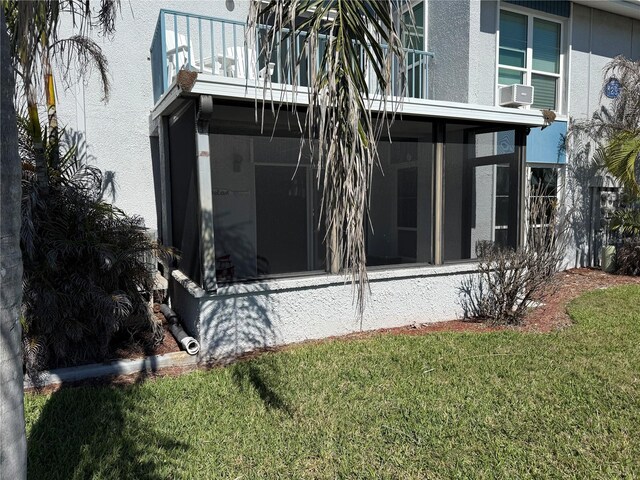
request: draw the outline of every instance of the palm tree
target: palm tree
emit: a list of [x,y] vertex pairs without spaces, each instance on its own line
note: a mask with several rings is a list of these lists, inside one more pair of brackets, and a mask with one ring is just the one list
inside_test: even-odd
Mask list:
[[640,62],[628,59],[623,56],[616,56],[606,67],[604,71],[605,82],[615,78],[620,86],[619,93],[608,107],[604,106],[593,114],[592,118],[575,126],[575,130],[579,133],[585,133],[597,144],[595,158],[596,163],[616,177],[630,194],[635,197],[640,196],[640,164],[637,160],[640,155]]
[[[46,195],[48,188],[47,169],[43,141],[39,127],[40,123],[38,99],[41,87],[44,91],[49,128],[56,139],[58,127],[55,89],[52,62],[56,62],[65,82],[75,72],[69,67],[74,64],[82,74],[91,66],[96,68],[101,79],[105,100],[109,95],[108,64],[99,45],[87,35],[96,24],[100,27],[103,34],[111,34],[114,30],[114,20],[119,7],[119,0],[101,0],[97,12],[93,12],[91,2],[80,0],[3,0],[11,43],[11,51],[15,68],[27,107],[31,125],[39,126],[32,131],[36,156],[36,171],[41,192]],[[72,18],[75,34],[67,38],[59,38],[59,22],[62,14],[67,14]]]
[[23,378],[21,344],[20,310],[21,306],[22,263],[20,247],[21,166],[18,151],[16,115],[13,103],[14,79],[11,65],[9,44],[4,13],[0,10],[0,81],[2,85],[0,111],[2,128],[0,130],[0,235],[1,247],[0,254],[0,355],[0,406],[2,413],[0,424],[0,471],[5,478],[26,479],[26,443],[23,408]]
[[[20,248],[21,166],[18,150],[17,125],[14,102],[17,78],[23,89],[34,125],[39,125],[35,88],[43,81],[49,91],[46,95],[50,128],[57,128],[51,59],[59,59],[63,76],[68,76],[74,71],[69,67],[75,62],[83,74],[89,65],[96,65],[100,74],[106,96],[108,92],[107,63],[98,45],[85,35],[97,23],[105,34],[113,32],[115,18],[119,4],[117,0],[102,0],[95,14],[89,1],[78,0],[54,1],[22,1],[4,0],[0,14],[0,82],[2,86],[0,112],[2,125],[0,137],[0,270],[0,385],[0,406],[2,413],[0,424],[0,470],[3,478],[20,479],[26,478],[26,443],[23,406],[23,375],[20,314],[22,291],[22,261]],[[65,39],[58,39],[59,13],[72,13],[80,34]],[[40,137],[40,153],[38,169],[40,180],[46,184],[46,167],[43,142]]]
[[[398,105],[390,96],[395,90],[392,79],[403,77],[404,53],[401,34],[403,16],[398,14],[409,0],[274,0],[267,3],[254,0],[251,5],[248,21],[248,45],[255,45],[258,35],[265,35],[261,24],[271,25],[263,42],[263,54],[267,59],[279,50],[278,45],[293,39],[297,47],[290,48],[289,67],[292,72],[292,88],[296,93],[301,82],[298,72],[301,67],[308,68],[308,105],[305,118],[300,120],[303,130],[301,152],[306,143],[312,150],[317,140],[318,173],[317,184],[322,192],[321,220],[326,228],[327,264],[331,273],[347,270],[357,290],[357,304],[361,315],[365,305],[367,284],[365,234],[372,174],[378,163],[377,139],[388,130]],[[270,89],[269,79],[263,88]]]

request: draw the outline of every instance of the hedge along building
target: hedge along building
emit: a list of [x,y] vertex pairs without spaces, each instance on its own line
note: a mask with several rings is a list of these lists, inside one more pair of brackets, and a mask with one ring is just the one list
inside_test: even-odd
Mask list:
[[[216,358],[254,348],[369,329],[449,319],[459,315],[457,288],[464,274],[474,271],[475,244],[484,240],[514,246],[522,242],[525,200],[530,183],[543,182],[555,188],[550,193],[582,209],[592,204],[597,192],[593,172],[575,152],[560,149],[570,116],[585,118],[599,106],[603,66],[617,54],[636,56],[640,47],[639,2],[590,2],[611,12],[593,9],[588,2],[415,1],[411,4],[416,21],[412,49],[407,55],[407,76],[394,79],[400,92],[404,83],[406,97],[391,131],[392,143],[383,138],[379,146],[382,169],[374,174],[367,248],[371,294],[361,324],[354,311],[352,289],[342,274],[329,274],[322,232],[316,231],[319,200],[314,181],[314,163],[307,153],[298,167],[299,133],[290,127],[297,123],[284,108],[277,121],[266,111],[264,133],[255,119],[255,98],[262,96],[261,79],[270,74],[275,98],[292,96],[285,50],[296,46],[293,40],[268,60],[243,41],[249,2],[227,0],[216,2],[168,2],[136,4],[133,19],[124,14],[113,41],[103,47],[111,62],[113,93],[109,105],[97,104],[92,84],[75,88],[77,111],[62,113],[87,141],[89,154],[103,170],[114,171],[116,203],[128,212],[141,214],[165,244],[175,246],[182,254],[170,275],[172,305],[203,345],[203,359]],[[587,215],[575,221],[575,239],[568,266],[587,264],[593,255],[595,232]],[[501,106],[505,85],[533,86],[531,105]],[[191,85],[177,85],[175,73],[185,65],[198,74]],[[556,121],[544,130],[542,109],[556,112]]]

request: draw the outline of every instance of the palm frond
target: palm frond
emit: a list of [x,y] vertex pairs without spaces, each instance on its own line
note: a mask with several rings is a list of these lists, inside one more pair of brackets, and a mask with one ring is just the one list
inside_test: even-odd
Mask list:
[[[360,314],[365,307],[367,278],[366,265],[365,230],[373,169],[379,164],[377,142],[382,134],[387,131],[400,104],[391,97],[393,73],[396,67],[399,78],[403,78],[404,52],[395,17],[406,1],[381,0],[272,0],[267,3],[253,0],[249,12],[247,44],[255,46],[260,23],[271,25],[267,32],[262,52],[268,59],[286,36],[298,35],[300,46],[289,65],[309,65],[308,105],[304,119],[298,122],[302,132],[300,156],[305,148],[317,149],[318,167],[317,185],[322,195],[320,221],[324,223],[330,271],[347,271],[357,292],[356,301]],[[295,72],[292,81],[294,93],[299,91],[299,79]],[[271,84],[268,79],[264,84],[263,102]],[[281,105],[271,108],[277,114]]]
[[640,187],[638,183],[638,168],[639,164],[637,160],[640,153],[640,132],[634,131],[621,131],[611,138],[607,145],[600,149],[598,157],[599,161],[605,166],[608,171],[621,181],[624,186],[634,195],[640,194]]

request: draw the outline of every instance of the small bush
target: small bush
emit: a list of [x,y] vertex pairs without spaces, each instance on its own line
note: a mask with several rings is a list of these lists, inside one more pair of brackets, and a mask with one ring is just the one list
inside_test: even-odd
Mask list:
[[629,275],[636,276],[640,275],[640,239],[637,238],[633,239],[624,239],[617,249],[616,254],[616,261],[617,269],[616,273],[623,275]]
[[[159,251],[159,246],[148,238],[141,218],[128,216],[116,207],[101,200],[102,175],[98,169],[79,163],[76,159],[74,146],[64,148],[57,138],[49,138],[44,134],[48,163],[49,188],[45,196],[36,181],[30,126],[27,120],[21,120],[20,150],[23,161],[22,243],[24,270],[23,291],[23,336],[26,369],[30,374],[45,367],[65,366],[90,361],[102,361],[109,355],[112,340],[118,332],[136,341],[151,345],[159,343],[163,336],[162,328],[155,321],[149,305],[153,282],[153,275],[145,261],[145,254]],[[65,149],[56,161],[53,152],[56,147]]]
[[548,199],[541,192],[532,194],[527,208],[529,231],[525,245],[516,249],[498,246],[490,242],[480,242],[476,247],[478,259],[478,272],[465,278],[460,287],[461,303],[466,318],[472,318],[498,325],[516,325],[521,323],[527,310],[534,301],[542,299],[554,281],[554,276],[561,267],[568,242],[569,225],[559,217],[557,205],[549,203]]

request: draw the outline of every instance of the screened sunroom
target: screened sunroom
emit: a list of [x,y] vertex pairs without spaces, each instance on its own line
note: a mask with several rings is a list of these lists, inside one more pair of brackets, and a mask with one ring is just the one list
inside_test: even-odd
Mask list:
[[[300,275],[324,274],[331,263],[324,245],[324,233],[320,219],[321,190],[318,186],[318,163],[309,147],[300,152],[300,131],[294,114],[283,109],[276,121],[268,112],[263,123],[256,120],[255,106],[222,101],[214,104],[205,126],[197,118],[199,106],[195,99],[186,102],[177,113],[168,118],[162,134],[166,135],[165,156],[171,200],[164,214],[172,219],[164,234],[181,253],[177,266],[185,275],[209,291],[223,284]],[[474,260],[479,242],[516,246],[520,240],[524,181],[524,145],[527,126],[403,115],[378,142],[379,164],[374,173],[366,232],[367,260],[371,269],[440,265]],[[205,164],[196,152],[208,151]],[[202,198],[208,199],[208,208],[202,208]]]

